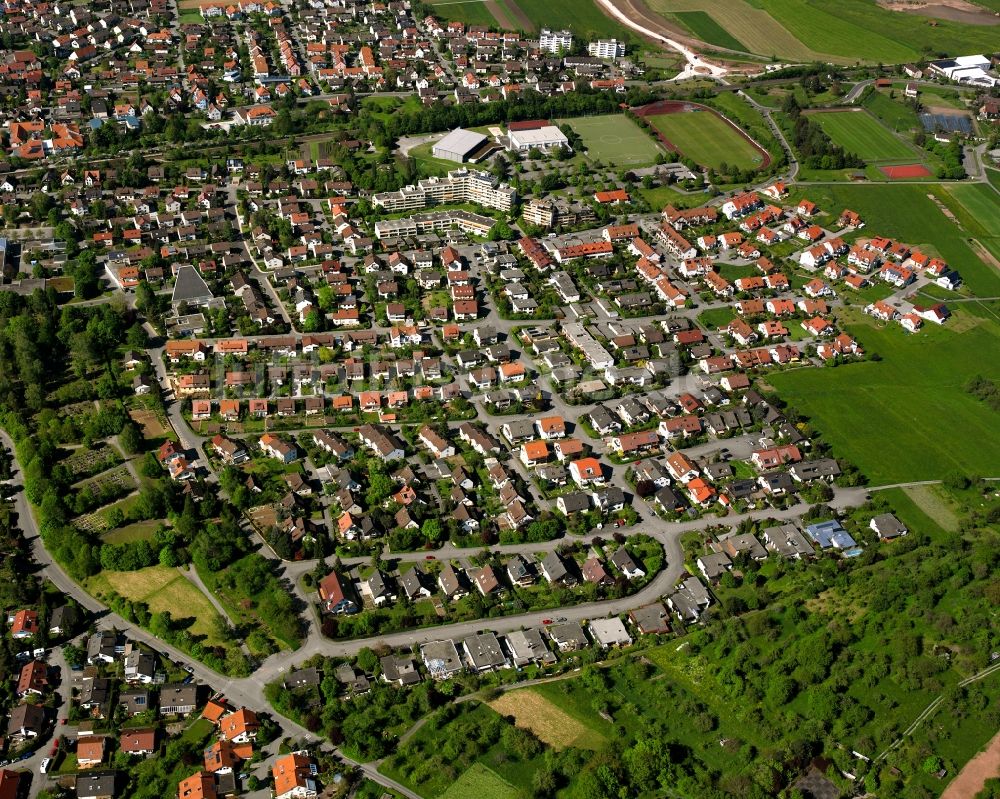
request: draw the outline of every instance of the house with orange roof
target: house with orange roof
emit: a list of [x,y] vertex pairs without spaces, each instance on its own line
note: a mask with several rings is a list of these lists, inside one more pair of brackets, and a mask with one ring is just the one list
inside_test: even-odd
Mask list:
[[541,438],[547,440],[563,438],[566,434],[566,427],[565,422],[561,416],[549,416],[535,420],[535,425]]
[[605,191],[597,191],[594,196],[595,201],[602,204],[617,204],[629,201],[629,195],[625,190],[621,189]]
[[201,771],[181,781],[178,786],[178,799],[217,799],[216,782],[213,774],[206,771]]
[[259,728],[259,720],[254,712],[245,707],[223,717],[219,722],[219,737],[234,743],[248,743],[256,739]]
[[14,639],[21,640],[31,638],[38,633],[38,615],[37,611],[29,609],[23,609],[16,612],[11,620],[12,624],[11,630],[11,634]]
[[236,770],[241,763],[250,759],[254,752],[252,744],[236,744],[228,740],[220,739],[204,750],[204,769],[211,773],[230,773]]
[[529,441],[522,444],[519,456],[522,463],[530,469],[541,463],[550,459],[550,452],[549,447],[546,441],[536,440],[538,441]]
[[100,765],[104,760],[106,744],[104,736],[89,736],[78,739],[76,752],[78,769],[89,769]]
[[569,468],[571,477],[578,486],[582,487],[587,485],[604,483],[603,469],[599,461],[593,457],[584,457],[571,462]]
[[818,336],[832,335],[835,330],[834,326],[827,320],[819,316],[801,322],[802,329],[811,335]]
[[307,753],[301,751],[291,753],[278,758],[272,767],[273,787],[273,793],[274,799],[316,799],[318,791],[314,773],[315,765]]
[[702,506],[710,503],[717,494],[716,489],[712,486],[705,482],[702,478],[698,477],[688,482],[685,487],[692,504]]
[[218,724],[219,720],[227,713],[232,711],[225,699],[213,699],[208,701],[201,715],[201,716],[214,724]]

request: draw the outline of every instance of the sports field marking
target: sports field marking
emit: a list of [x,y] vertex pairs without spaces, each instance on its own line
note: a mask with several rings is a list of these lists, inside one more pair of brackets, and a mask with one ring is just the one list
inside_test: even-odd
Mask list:
[[[674,148],[703,166],[718,169],[723,163],[742,169],[762,168],[769,162],[769,156],[750,141],[749,137],[713,110],[698,105],[662,103],[640,109],[646,119]],[[662,107],[664,113],[656,113]]]
[[587,150],[587,155],[591,160],[600,161],[616,166],[643,166],[653,164],[658,156],[664,152],[659,145],[630,119],[621,114],[614,114],[558,120],[559,124],[568,123],[581,138]]
[[600,733],[564,712],[550,700],[531,690],[509,691],[488,705],[501,715],[513,717],[515,725],[529,730],[545,743],[556,749],[571,747],[598,749],[607,739]]
[[809,114],[809,120],[818,124],[834,143],[870,162],[910,159],[914,157],[914,151],[910,146],[892,134],[892,132],[864,110],[852,111],[826,111]]

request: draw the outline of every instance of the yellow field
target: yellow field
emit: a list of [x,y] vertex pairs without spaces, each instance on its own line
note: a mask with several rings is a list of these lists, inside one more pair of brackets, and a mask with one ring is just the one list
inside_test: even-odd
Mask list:
[[805,61],[829,60],[829,56],[824,56],[809,49],[765,10],[753,6],[744,0],[712,0],[711,4],[703,0],[649,0],[648,5],[654,11],[667,14],[672,12],[705,11],[723,28],[751,51],[762,55],[779,54],[788,59]]
[[154,411],[147,409],[131,409],[129,414],[133,421],[140,426],[144,437],[151,439],[161,438],[167,435],[168,430]]
[[503,716],[514,717],[515,725],[531,731],[542,741],[556,749],[563,749],[571,746],[589,749],[598,749],[606,742],[606,738],[600,733],[567,714],[550,701],[530,689],[506,692],[488,705]]
[[941,496],[937,487],[928,485],[906,487],[903,490],[925,514],[946,531],[957,531],[959,520],[947,501]]
[[146,602],[151,613],[169,611],[175,621],[195,618],[189,629],[195,636],[206,636],[205,643],[214,644],[223,643],[216,637],[214,619],[219,615],[208,598],[177,569],[163,566],[154,566],[130,572],[105,571],[85,581],[84,588],[98,599],[112,591],[130,600]]

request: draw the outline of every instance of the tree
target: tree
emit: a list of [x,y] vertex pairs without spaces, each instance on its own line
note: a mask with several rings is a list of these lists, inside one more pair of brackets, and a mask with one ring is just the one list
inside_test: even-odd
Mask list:
[[139,453],[144,449],[145,440],[138,426],[130,420],[123,428],[119,436],[119,440],[126,453],[132,455]]
[[432,544],[441,541],[444,535],[444,529],[439,519],[433,518],[429,518],[422,523],[421,528],[421,533],[427,542]]

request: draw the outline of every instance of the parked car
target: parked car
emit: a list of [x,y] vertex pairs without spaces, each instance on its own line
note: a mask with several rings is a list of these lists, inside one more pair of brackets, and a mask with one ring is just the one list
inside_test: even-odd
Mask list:
[[39,767],[39,772],[44,775],[48,770],[51,763],[51,758],[46,758],[42,760],[42,761]]

